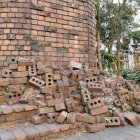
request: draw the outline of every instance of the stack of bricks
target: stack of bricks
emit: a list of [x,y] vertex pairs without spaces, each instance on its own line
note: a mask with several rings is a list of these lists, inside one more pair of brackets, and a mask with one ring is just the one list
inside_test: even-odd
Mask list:
[[[1,72],[0,84],[1,90],[1,96],[2,98],[0,103],[5,105],[0,106],[1,129],[5,126],[11,127],[18,124],[28,122],[38,125],[43,123],[54,124],[52,123],[65,124],[70,124],[83,123],[87,131],[92,133],[104,130],[107,127],[113,126],[127,125],[128,122],[134,125],[138,124],[140,117],[137,113],[140,113],[140,91],[139,86],[132,81],[126,81],[121,77],[117,76],[115,77],[107,72],[101,71],[98,68],[94,69],[87,67],[89,66],[72,60],[68,66],[52,65],[46,65],[40,61],[36,61],[32,58],[28,57],[8,57],[7,61],[7,67],[2,69]],[[5,102],[3,103],[4,98]]]
[[[96,23],[95,16],[95,6],[93,0],[69,0],[71,1],[63,0],[52,1],[48,0],[43,1],[41,0],[0,0],[0,23],[1,27],[0,32],[0,56],[33,56],[37,60],[46,61],[50,63],[58,64],[68,64],[70,60],[78,61],[84,63],[89,63],[91,66],[96,67],[97,63],[95,41],[96,41],[95,36]],[[2,64],[1,59],[0,61],[0,67]]]

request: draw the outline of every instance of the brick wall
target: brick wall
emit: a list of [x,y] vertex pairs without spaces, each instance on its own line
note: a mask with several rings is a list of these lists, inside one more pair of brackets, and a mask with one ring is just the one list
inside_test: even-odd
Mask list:
[[94,0],[0,0],[0,64],[5,66],[4,61],[8,57],[15,56],[19,57],[24,56],[29,56],[34,57],[38,60],[44,61],[48,63],[62,64],[67,64],[71,60],[77,61],[89,64],[96,67],[97,58],[96,60],[95,35],[95,13]]

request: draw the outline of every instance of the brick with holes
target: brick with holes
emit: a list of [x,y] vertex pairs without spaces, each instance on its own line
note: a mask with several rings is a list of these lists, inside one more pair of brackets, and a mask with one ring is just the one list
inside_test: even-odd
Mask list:
[[46,85],[49,86],[53,85],[54,84],[53,75],[52,73],[46,73],[45,75]]
[[105,125],[109,127],[110,126],[120,126],[121,125],[120,118],[118,117],[105,117],[104,119],[106,120]]
[[60,103],[55,105],[55,110],[58,111],[66,110],[66,107],[64,103]]
[[93,109],[99,107],[103,105],[103,98],[99,97],[94,99],[93,99],[90,101],[86,103],[87,108],[89,109]]
[[88,83],[88,88],[93,91],[96,92],[101,92],[102,91],[102,87],[103,89],[104,87],[102,84],[98,83]]
[[108,110],[107,106],[103,106],[89,110],[91,115],[95,116],[98,115],[103,114],[108,112]]
[[79,122],[83,122],[86,123],[91,124],[95,123],[95,117],[91,116],[87,114],[82,113],[84,114],[79,114],[76,116],[76,120]]
[[127,121],[132,125],[134,126],[138,124],[138,115],[136,113],[130,112],[125,112],[125,114],[124,112],[122,116],[127,120],[125,121]]
[[114,96],[113,101],[114,106],[119,107],[121,107],[122,106],[121,101],[122,100],[119,100],[116,96],[115,98]]
[[123,89],[123,87],[122,83],[118,82],[116,84],[116,89]]
[[90,92],[89,93],[88,89],[82,89],[81,92],[82,97],[82,101],[84,105],[88,102],[91,101]]
[[30,83],[38,87],[41,87],[45,85],[45,82],[44,81],[39,79],[35,77],[31,77],[30,81],[29,79],[29,83]]
[[57,122],[61,124],[62,123],[66,120],[68,113],[66,111],[62,111],[57,119]]
[[115,110],[113,113],[114,118],[115,117],[119,117],[120,121],[123,126],[126,126],[127,124],[127,122],[126,122],[124,117],[122,116],[122,112],[121,114],[119,110]]
[[87,126],[87,130],[89,133],[93,133],[100,132],[104,130],[106,129],[104,128],[106,128],[104,123],[100,123],[100,124],[89,125]]
[[58,113],[47,113],[47,122],[51,124],[52,123],[56,122],[57,119],[59,115]]
[[31,122],[32,120],[32,123],[37,125],[43,123],[47,121],[47,120],[46,116],[41,116],[35,115],[34,117],[33,115]]
[[118,90],[114,91],[114,92],[118,98],[123,100],[124,99],[129,99],[130,98],[128,90],[124,89],[122,89]]
[[11,57],[7,57],[7,62],[10,64],[16,64],[17,62],[17,57],[13,57],[9,56]]
[[129,91],[136,92],[136,90],[131,82],[127,81],[125,82],[126,86],[126,87]]
[[12,70],[6,69],[2,69],[2,77],[7,78],[13,77],[12,76]]
[[37,74],[36,68],[34,64],[33,66],[29,66],[28,68],[29,74],[29,76],[36,76]]
[[97,77],[93,76],[95,77],[91,76],[93,77],[84,78],[84,80],[88,85],[88,83],[97,82],[98,78],[97,80]]

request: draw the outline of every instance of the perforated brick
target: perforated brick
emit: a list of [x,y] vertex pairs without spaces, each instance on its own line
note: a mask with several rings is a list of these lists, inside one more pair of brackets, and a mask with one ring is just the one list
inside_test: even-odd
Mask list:
[[47,122],[50,123],[55,123],[59,115],[58,113],[47,113]]
[[103,98],[99,97],[94,99],[93,99],[90,101],[86,103],[88,104],[86,104],[88,109],[91,109],[99,107],[103,105]]
[[12,76],[12,70],[7,69],[3,69],[2,72],[2,77],[7,78],[13,77]]
[[38,87],[41,87],[45,85],[45,82],[44,81],[39,79],[35,77],[31,77],[30,81],[29,79],[29,83],[30,83]]
[[34,64],[33,66],[29,66],[28,68],[29,74],[29,76],[36,76],[37,74],[36,68]]
[[108,126],[120,126],[121,124],[119,117],[106,117],[104,118],[106,122],[105,125]]
[[85,104],[90,101],[91,101],[90,92],[89,93],[88,89],[82,89],[81,92],[83,103]]

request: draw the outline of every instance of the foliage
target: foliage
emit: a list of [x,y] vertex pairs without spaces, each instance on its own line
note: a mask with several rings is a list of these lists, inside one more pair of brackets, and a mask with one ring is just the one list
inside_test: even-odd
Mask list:
[[[126,0],[119,0],[115,2],[113,1],[115,0],[95,0],[96,11],[97,29],[96,27],[97,46],[97,50],[98,54],[97,54],[100,65],[103,65],[103,69],[104,68],[108,67],[108,70],[114,69],[115,71],[117,70],[119,75],[119,73],[121,69],[121,64],[123,60],[124,56],[123,53],[127,53],[130,52],[129,47],[128,47],[130,43],[131,38],[133,38],[135,42],[136,41],[138,40],[139,33],[132,33],[132,28],[136,26],[134,22],[134,16],[136,12],[136,7],[140,4],[140,0],[132,0],[134,1]],[[100,53],[101,43],[104,45],[104,50],[102,53],[102,58]],[[116,47],[116,53],[113,53],[111,49],[115,47]]]
[[123,71],[122,75],[125,79],[130,80],[134,80],[139,86],[140,84],[140,72],[138,71],[133,71],[135,72],[129,71]]

